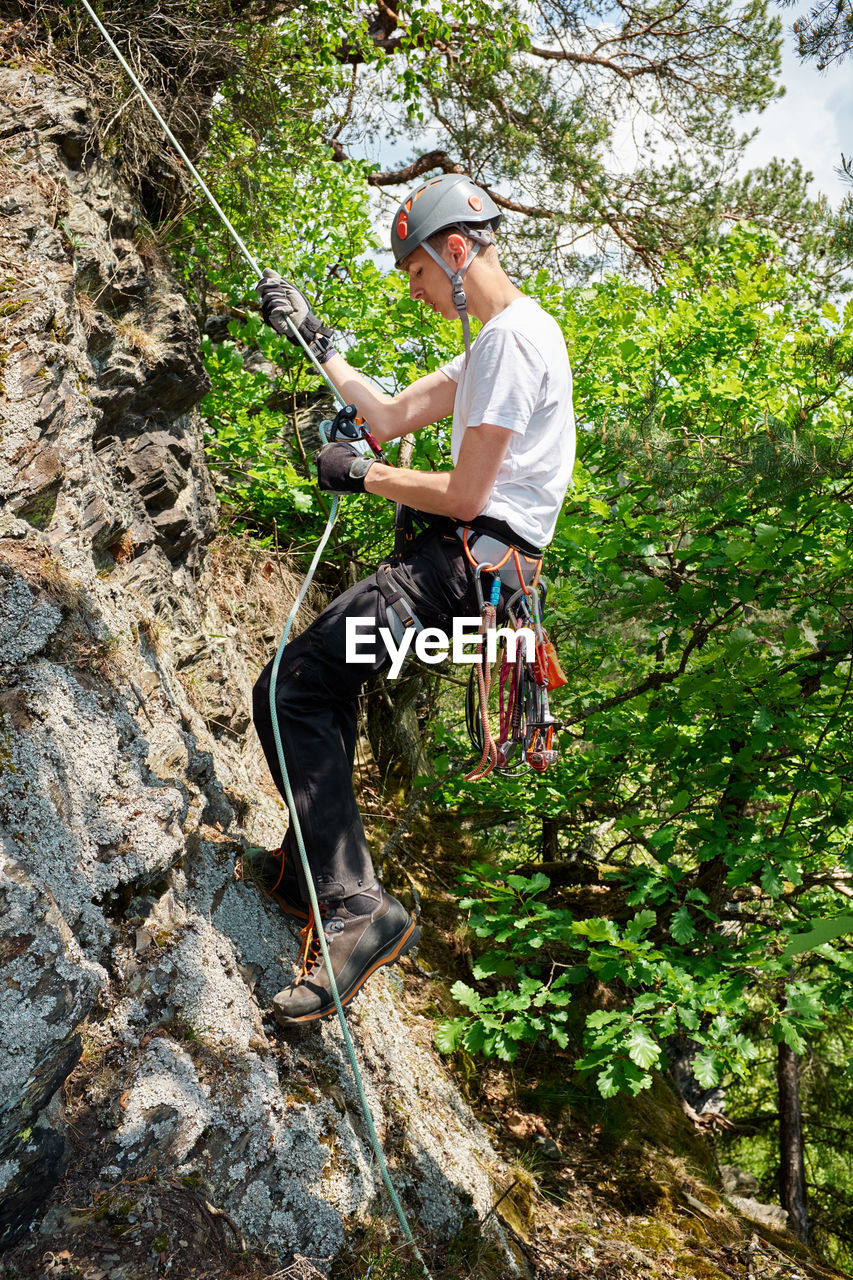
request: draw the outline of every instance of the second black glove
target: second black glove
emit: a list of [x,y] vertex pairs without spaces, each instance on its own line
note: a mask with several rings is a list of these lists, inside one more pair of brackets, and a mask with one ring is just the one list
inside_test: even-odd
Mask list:
[[326,491],[336,493],[355,493],[364,492],[364,479],[369,469],[377,460],[361,453],[348,443],[337,441],[326,444],[317,454],[317,477],[319,487]]

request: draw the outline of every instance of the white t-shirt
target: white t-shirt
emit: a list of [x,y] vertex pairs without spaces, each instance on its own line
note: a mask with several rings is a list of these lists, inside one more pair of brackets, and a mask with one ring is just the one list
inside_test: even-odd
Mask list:
[[481,514],[507,522],[515,532],[539,548],[550,542],[571,476],[575,454],[575,426],[572,399],[572,377],[565,342],[557,322],[532,299],[521,296],[483,326],[473,344],[467,369],[463,353],[443,368],[443,372],[458,384],[454,404],[450,454],[456,466],[466,427],[490,423],[513,431],[490,498]]

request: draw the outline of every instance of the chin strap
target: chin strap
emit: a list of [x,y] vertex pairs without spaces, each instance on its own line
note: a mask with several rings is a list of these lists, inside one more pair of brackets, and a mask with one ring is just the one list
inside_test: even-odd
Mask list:
[[495,243],[494,234],[489,230],[461,226],[457,228],[448,228],[448,231],[457,230],[463,235],[475,242],[461,267],[455,272],[433,247],[426,242],[421,245],[446,273],[450,280],[452,288],[452,299],[459,316],[462,327],[465,350],[465,361],[466,367],[470,356],[470,324],[467,307],[467,299],[462,282],[463,277],[481,249]]

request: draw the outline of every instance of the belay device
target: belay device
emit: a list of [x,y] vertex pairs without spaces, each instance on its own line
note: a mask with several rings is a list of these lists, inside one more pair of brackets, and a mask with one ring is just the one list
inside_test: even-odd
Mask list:
[[[553,646],[541,623],[542,586],[540,579],[542,560],[534,560],[510,546],[498,564],[476,563],[468,547],[467,530],[463,538],[465,553],[474,568],[475,587],[481,614],[478,660],[471,670],[466,697],[466,724],[471,742],[482,755],[477,767],[466,775],[466,781],[478,781],[496,769],[502,773],[514,772],[526,765],[543,774],[559,755],[552,741],[557,724],[549,708],[549,692],[567,683]],[[529,659],[521,642],[516,644],[515,660],[511,663],[505,636],[500,637],[500,655],[496,662],[499,710],[497,736],[493,736],[489,721],[489,696],[494,679],[485,641],[488,631],[496,626],[496,613],[501,591],[500,570],[512,556],[519,586],[504,606],[509,624],[516,632],[528,626],[535,636],[535,656]],[[493,575],[489,602],[485,601],[481,575],[485,572]],[[532,577],[526,582],[522,559]]]
[[365,422],[359,415],[354,403],[340,407],[334,419],[322,423],[322,434],[324,441],[333,442],[341,438],[349,443],[355,443],[362,440],[366,442],[378,459],[387,465],[390,465],[386,456]]

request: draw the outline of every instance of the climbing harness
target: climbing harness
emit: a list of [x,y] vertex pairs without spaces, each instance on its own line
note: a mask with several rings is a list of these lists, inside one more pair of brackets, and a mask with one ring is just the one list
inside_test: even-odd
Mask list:
[[[293,796],[279,729],[276,700],[278,670],[294,619],[306,595],[332,531],[339,507],[339,498],[334,496],[326,525],[306,576],[289,613],[273,665],[270,686],[270,706],[275,743],[289,810],[310,900],[311,916],[318,922],[322,917]],[[420,1251],[390,1176],[367,1099],[334,975],[324,931],[321,927],[315,933],[329,978],[330,987],[367,1130],[381,1176],[402,1229],[427,1280],[431,1280],[431,1275]],[[169,140],[228,231],[246,261],[259,278],[263,272],[180,144],[159,111],[87,0],[80,1],[139,93],[154,115]],[[342,408],[347,410],[346,422],[349,417],[349,408],[288,316],[287,321],[294,335]],[[326,424],[330,429],[341,417],[340,412],[334,421]],[[365,427],[361,434],[370,441]],[[352,426],[358,427],[352,414]],[[371,447],[378,448],[374,440]]]
[[[474,749],[481,751],[480,761],[465,777],[465,781],[479,781],[493,771],[511,773],[526,765],[542,774],[559,758],[553,743],[557,722],[550,712],[549,693],[567,683],[555,650],[541,622],[541,555],[530,553],[488,535],[476,545],[478,555],[495,544],[498,551],[505,546],[504,554],[493,562],[478,560],[469,545],[469,529],[462,532],[463,549],[473,569],[476,594],[481,616],[477,662],[471,669],[466,697],[466,726]],[[500,637],[500,658],[496,664],[499,695],[498,737],[493,736],[489,718],[489,697],[495,679],[485,642],[495,623],[503,585],[518,586],[504,606],[511,628],[517,632],[527,626],[534,634],[534,658],[528,658],[519,642],[512,662],[505,635]],[[486,602],[482,582],[483,572],[492,576],[490,595]]]

